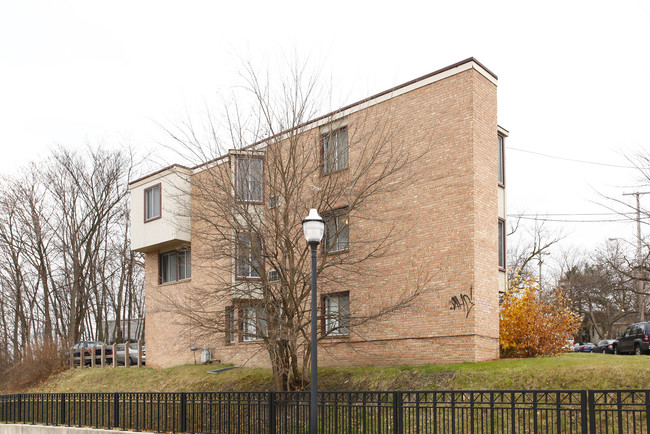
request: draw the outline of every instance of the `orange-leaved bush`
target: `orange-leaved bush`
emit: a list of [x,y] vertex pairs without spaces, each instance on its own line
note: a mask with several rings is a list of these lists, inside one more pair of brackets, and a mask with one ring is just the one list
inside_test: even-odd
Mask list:
[[517,274],[509,281],[508,288],[501,300],[500,313],[500,344],[502,357],[533,357],[543,355],[554,355],[566,350],[567,339],[573,336],[578,330],[581,324],[581,317],[571,307],[570,301],[559,288],[553,290],[545,294],[541,291],[536,280],[529,278],[523,278]]

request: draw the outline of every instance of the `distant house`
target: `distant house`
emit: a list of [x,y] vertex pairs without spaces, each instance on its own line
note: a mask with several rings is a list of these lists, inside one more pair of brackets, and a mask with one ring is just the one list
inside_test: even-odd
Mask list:
[[[582,327],[576,335],[576,342],[597,342],[603,339],[615,339],[626,330],[629,325],[639,322],[639,315],[637,312],[621,313],[614,317],[614,321],[610,323],[610,316],[602,314],[601,312],[594,312],[593,317],[599,327],[596,327],[592,321],[592,316],[588,314],[584,314]],[[604,335],[599,334],[599,330]]]
[[[497,125],[497,76],[472,57],[370,97],[302,126],[299,133],[315,137],[313,155],[321,154],[321,177],[346,176],[360,156],[349,138],[357,126],[370,119],[380,125],[389,112],[399,120],[402,151],[429,152],[408,169],[420,174],[413,183],[373,204],[373,218],[417,227],[399,247],[402,254],[368,261],[377,276],[357,286],[345,285],[345,275],[340,275],[336,287],[319,284],[322,340],[319,344],[319,365],[326,366],[425,364],[491,360],[499,357],[499,292],[505,290],[505,187],[504,142],[509,133]],[[240,365],[270,366],[269,355],[253,335],[266,325],[265,312],[251,307],[251,299],[245,301],[235,287],[243,283],[252,284],[267,273],[270,286],[279,278],[275,269],[260,273],[250,255],[255,243],[242,234],[233,232],[227,265],[216,271],[208,258],[210,246],[198,241],[198,224],[187,211],[197,205],[195,180],[218,163],[220,170],[230,170],[233,186],[230,201],[244,201],[259,208],[261,217],[284,205],[281,194],[266,192],[265,147],[263,140],[250,154],[243,154],[241,149],[233,149],[212,165],[192,167],[173,165],[131,182],[131,245],[134,250],[145,253],[147,365],[161,367],[193,362],[191,348],[211,348],[215,359]],[[176,313],[161,308],[165,300],[213,286],[215,281],[232,282],[233,291],[214,301],[214,317],[230,327],[219,335],[197,342],[191,326],[179,321]],[[432,288],[405,311],[371,324],[349,325],[346,317],[371,314],[385,298],[396,298],[418,255],[426,257],[428,266],[421,272],[430,276]],[[338,235],[324,239],[325,249],[338,255],[350,255],[374,229],[370,216],[347,217],[345,205],[333,204],[333,208],[322,213],[326,220],[326,232]]]
[[107,344],[122,343],[127,341],[132,342],[136,342],[141,339],[144,343],[145,333],[145,322],[144,318],[137,318],[139,319],[123,320],[120,321],[119,334],[116,328],[116,320],[107,320]]

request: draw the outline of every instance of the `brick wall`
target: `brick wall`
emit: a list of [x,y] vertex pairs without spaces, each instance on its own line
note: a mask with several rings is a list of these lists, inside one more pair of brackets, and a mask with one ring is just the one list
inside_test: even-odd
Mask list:
[[[320,285],[320,293],[349,290],[351,315],[367,316],[398,303],[426,281],[422,293],[408,306],[379,319],[352,326],[349,338],[328,338],[322,341],[319,362],[324,366],[423,364],[489,360],[498,357],[497,180],[497,124],[496,85],[474,69],[469,69],[352,114],[347,119],[350,134],[362,135],[369,125],[382,125],[397,133],[392,142],[413,155],[421,156],[402,176],[409,183],[398,191],[378,197],[363,208],[364,216],[350,215],[350,251],[367,239],[395,231],[388,254],[361,264],[368,272],[362,277],[341,275],[344,284]],[[202,246],[192,238],[193,269],[191,281],[174,284],[158,285],[157,251],[146,255],[146,328],[148,365],[169,366],[192,361],[191,345],[213,347],[216,359],[242,366],[268,366],[269,360],[263,345],[247,342],[226,345],[223,333],[210,336],[197,332],[169,308],[171,299],[201,294],[228,265],[213,266],[201,251],[207,252],[209,246]],[[213,298],[211,308],[217,316],[233,301],[226,296]],[[351,143],[349,154],[350,167],[359,156]],[[193,221],[193,229],[201,225]]]

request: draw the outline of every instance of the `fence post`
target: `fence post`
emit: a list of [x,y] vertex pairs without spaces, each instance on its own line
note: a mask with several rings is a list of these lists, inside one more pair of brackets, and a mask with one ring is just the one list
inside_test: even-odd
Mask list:
[[596,420],[595,397],[595,392],[592,390],[588,390],[588,400],[589,422],[589,433],[594,434],[596,433]]
[[276,430],[276,421],[275,414],[276,410],[275,401],[275,392],[269,392],[268,405],[268,412],[269,434],[275,434]]
[[115,428],[119,428],[120,427],[119,418],[120,420],[119,407],[119,393],[115,392],[113,396],[113,423],[114,423],[113,427]]
[[586,433],[588,428],[588,424],[587,419],[588,421],[587,400],[587,391],[584,390],[580,392],[581,410],[581,432]]
[[402,392],[398,391],[393,392],[393,428],[394,434],[401,434],[403,430],[401,413],[402,405]]
[[22,394],[18,394],[17,407],[17,422],[23,422],[22,411]]
[[646,412],[646,432],[650,433],[650,400],[649,402],[650,396],[650,391],[645,390],[645,394]]
[[183,433],[187,431],[186,428],[186,417],[187,413],[186,404],[186,394],[185,392],[181,392],[180,397],[180,415],[179,419],[180,423],[180,427],[179,431]]
[[112,364],[115,369],[117,366],[117,343],[113,343],[112,348]]
[[65,397],[65,393],[61,393],[60,396],[60,404],[59,421],[59,425],[65,425],[66,422],[65,418],[66,412]]

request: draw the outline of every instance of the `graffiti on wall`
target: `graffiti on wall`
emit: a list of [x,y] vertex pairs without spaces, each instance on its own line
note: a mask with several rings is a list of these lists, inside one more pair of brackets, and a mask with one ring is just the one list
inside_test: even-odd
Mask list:
[[465,312],[467,318],[475,304],[473,301],[472,287],[470,285],[469,294],[465,293],[460,294],[457,296],[455,295],[451,297],[450,302],[450,310],[460,310]]

